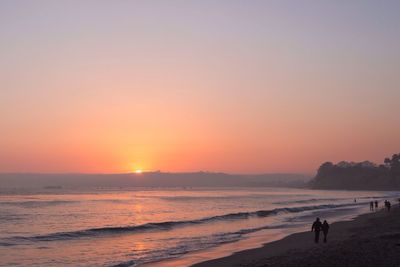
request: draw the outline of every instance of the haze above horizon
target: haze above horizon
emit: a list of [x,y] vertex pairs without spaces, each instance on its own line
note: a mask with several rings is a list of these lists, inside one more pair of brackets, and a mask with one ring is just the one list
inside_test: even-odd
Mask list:
[[134,1],[6,1],[0,3],[0,172],[51,172],[114,173],[159,170],[167,172],[184,172],[200,170],[231,173],[313,173],[323,161],[358,161],[369,160],[379,163],[386,157],[398,151],[400,146],[400,128],[398,110],[400,75],[400,21],[398,1],[354,1],[348,2],[326,1]]

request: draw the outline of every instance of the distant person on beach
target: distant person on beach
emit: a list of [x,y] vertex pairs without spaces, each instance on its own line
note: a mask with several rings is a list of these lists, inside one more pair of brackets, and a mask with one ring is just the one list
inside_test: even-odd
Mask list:
[[316,220],[312,225],[312,229],[310,230],[315,232],[315,243],[318,243],[319,241],[319,235],[322,227],[322,223],[321,223],[319,218],[316,218]]
[[355,197],[354,200],[355,204],[357,201]]
[[384,204],[386,209],[389,211],[390,211],[391,205],[390,201],[386,200],[385,200]]
[[375,203],[375,209],[378,209],[378,201],[373,202]]
[[328,242],[327,241],[327,237],[329,229],[329,225],[325,219],[322,225],[322,229],[324,237],[324,243]]
[[373,211],[374,209],[374,204],[372,200],[370,203],[370,211]]
[[388,211],[390,211],[391,207],[391,205],[390,201],[387,201],[387,202],[386,206]]

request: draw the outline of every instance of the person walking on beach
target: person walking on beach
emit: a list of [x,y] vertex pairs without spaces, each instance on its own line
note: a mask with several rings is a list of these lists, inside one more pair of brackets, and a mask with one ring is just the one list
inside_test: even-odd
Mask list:
[[374,204],[372,200],[370,203],[370,211],[373,211],[374,209]]
[[312,225],[312,229],[310,230],[315,232],[315,243],[318,243],[319,241],[319,235],[321,230],[322,224],[323,223],[321,223],[319,218],[316,218],[316,220]]
[[373,203],[375,203],[375,208],[377,211],[378,207],[378,201],[377,200]]
[[329,225],[325,219],[324,221],[321,228],[322,228],[322,230],[324,237],[324,243],[328,242],[327,241],[327,237],[329,229]]
[[390,201],[387,201],[387,202],[386,206],[388,211],[390,211],[391,205]]

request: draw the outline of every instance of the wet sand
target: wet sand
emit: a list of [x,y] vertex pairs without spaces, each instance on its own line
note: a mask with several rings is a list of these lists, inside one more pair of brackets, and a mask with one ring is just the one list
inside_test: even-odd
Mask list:
[[199,263],[191,266],[196,267],[222,266],[220,267],[237,266],[253,266],[257,267],[266,266],[314,266],[323,267],[337,266],[343,267],[350,266],[375,267],[379,266],[386,267],[400,267],[400,209],[397,205],[389,212],[382,210],[361,215],[354,220],[334,223],[331,225],[328,237],[328,243],[323,243],[315,244],[313,238],[315,233],[309,232],[303,232],[290,235],[280,240],[265,244],[263,247],[241,251],[229,256]]

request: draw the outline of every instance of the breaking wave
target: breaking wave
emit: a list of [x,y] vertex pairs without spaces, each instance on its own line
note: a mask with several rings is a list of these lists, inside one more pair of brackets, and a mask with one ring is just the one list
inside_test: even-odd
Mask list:
[[358,203],[349,203],[345,204],[331,204],[296,207],[290,207],[278,208],[270,210],[262,210],[247,212],[232,213],[193,220],[157,222],[133,226],[110,227],[94,228],[69,232],[60,232],[43,235],[23,237],[25,236],[19,236],[7,238],[7,241],[55,241],[73,239],[88,237],[99,237],[114,234],[120,234],[141,232],[148,231],[159,231],[168,230],[182,226],[203,224],[220,221],[227,221],[247,219],[253,217],[263,217],[272,216],[281,213],[298,213],[306,211],[326,209],[331,209],[349,206],[354,206],[361,205]]

